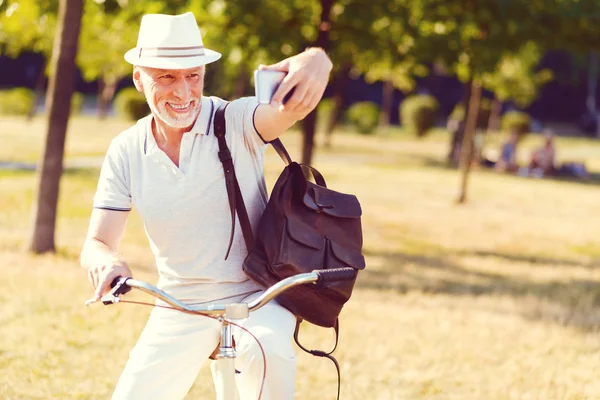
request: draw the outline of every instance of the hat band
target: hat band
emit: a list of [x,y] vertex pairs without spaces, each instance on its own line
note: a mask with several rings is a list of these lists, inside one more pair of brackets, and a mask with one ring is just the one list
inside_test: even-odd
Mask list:
[[191,57],[204,56],[205,54],[203,46],[192,46],[190,47],[144,47],[139,49],[139,58],[147,57],[154,58],[180,58]]

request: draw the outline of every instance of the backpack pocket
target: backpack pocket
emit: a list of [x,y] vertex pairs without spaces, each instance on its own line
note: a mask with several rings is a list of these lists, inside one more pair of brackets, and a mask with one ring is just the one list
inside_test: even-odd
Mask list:
[[[365,268],[365,260],[361,252],[348,248],[343,247],[327,238],[326,243],[327,251],[323,269],[345,268],[350,267],[358,271]],[[351,281],[336,281],[327,283],[324,290],[327,296],[343,305],[350,297],[354,286],[355,280]]]
[[273,273],[282,278],[301,273],[310,272],[316,269],[322,269],[323,267],[325,248],[325,238],[305,224],[291,218],[286,218],[283,225],[282,234],[278,253],[271,265],[271,269]]

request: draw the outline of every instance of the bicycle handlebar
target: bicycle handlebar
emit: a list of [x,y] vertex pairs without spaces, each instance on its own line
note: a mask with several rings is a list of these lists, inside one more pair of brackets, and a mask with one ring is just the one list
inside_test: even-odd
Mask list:
[[352,268],[338,268],[327,270],[315,270],[309,273],[298,274],[284,279],[271,286],[257,298],[248,304],[242,303],[220,304],[214,303],[199,305],[187,305],[183,303],[151,284],[131,278],[120,277],[115,279],[111,284],[112,289],[110,293],[101,298],[102,303],[106,305],[119,302],[119,296],[126,293],[135,288],[161,300],[178,310],[189,313],[221,316],[226,315],[232,318],[246,318],[249,311],[257,310],[276,297],[290,288],[300,285],[310,283],[321,284],[336,281],[351,280],[355,278],[357,272]]

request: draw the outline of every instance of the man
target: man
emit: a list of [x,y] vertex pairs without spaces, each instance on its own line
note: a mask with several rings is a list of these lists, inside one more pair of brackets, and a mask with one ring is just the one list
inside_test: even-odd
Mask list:
[[[193,13],[180,15],[147,15],[142,18],[137,46],[125,54],[125,60],[134,65],[133,76],[135,87],[144,93],[152,113],[113,139],[102,167],[88,234],[81,255],[81,261],[95,290],[95,301],[107,292],[110,282],[119,276],[133,276],[127,263],[117,252],[129,212],[133,205],[142,216],[159,273],[158,287],[186,303],[245,301],[262,289],[246,277],[240,266],[247,252],[238,223],[232,248],[228,258],[224,260],[229,240],[231,219],[222,165],[218,158],[218,145],[212,129],[213,113],[224,100],[202,96],[206,64],[219,60],[221,54],[205,48]],[[227,140],[250,219],[254,230],[266,205],[267,195],[263,172],[263,156],[266,145],[315,108],[324,93],[333,64],[322,50],[313,48],[265,68],[288,72],[286,77],[273,97],[272,105],[257,105],[255,98],[244,98],[231,102],[226,111]],[[128,361],[113,395],[113,399],[182,399],[189,390],[202,364],[219,344],[219,324],[213,320],[155,307]],[[267,371],[262,399],[283,400],[293,398],[296,360],[291,341],[295,324],[294,315],[274,302],[250,316],[243,325],[259,338],[267,357]],[[237,378],[241,399],[258,399],[262,377],[262,354],[251,336],[238,330],[235,337],[238,353],[236,368],[240,373]],[[282,106],[282,99],[293,88],[293,96]]]

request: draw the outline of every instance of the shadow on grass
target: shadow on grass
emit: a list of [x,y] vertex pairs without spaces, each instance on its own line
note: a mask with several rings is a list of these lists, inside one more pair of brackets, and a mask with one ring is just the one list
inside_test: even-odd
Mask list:
[[487,257],[500,258],[512,262],[522,262],[536,265],[553,266],[560,266],[577,267],[589,269],[600,267],[600,261],[585,263],[573,260],[563,259],[559,259],[534,255],[514,254],[500,252],[476,250],[474,251],[469,251],[457,252],[453,254],[464,256]]
[[585,331],[599,331],[600,324],[600,286],[598,281],[566,277],[562,280],[539,282],[531,281],[527,278],[498,273],[470,270],[452,259],[454,255],[489,257],[500,257],[509,262],[523,261],[540,264],[590,267],[592,265],[576,263],[572,261],[554,260],[489,252],[477,252],[451,253],[447,257],[418,255],[395,253],[364,252],[368,256],[378,257],[382,262],[383,267],[376,270],[366,269],[360,273],[357,286],[362,288],[393,290],[402,293],[410,291],[419,291],[425,293],[465,296],[498,295],[513,297],[521,304],[520,313],[527,319],[550,321],[560,324],[572,326]]

